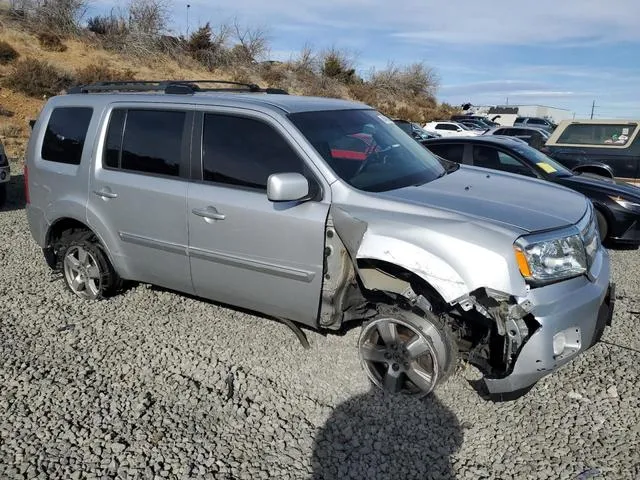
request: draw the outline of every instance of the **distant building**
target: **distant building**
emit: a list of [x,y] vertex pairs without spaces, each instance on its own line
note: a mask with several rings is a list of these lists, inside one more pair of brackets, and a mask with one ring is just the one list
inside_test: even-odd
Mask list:
[[490,119],[502,125],[508,126],[512,126],[517,117],[540,117],[549,119],[555,123],[559,123],[562,120],[573,118],[574,113],[569,110],[555,107],[539,105],[500,105],[498,106],[474,106],[470,108],[469,113],[480,115],[485,115]]

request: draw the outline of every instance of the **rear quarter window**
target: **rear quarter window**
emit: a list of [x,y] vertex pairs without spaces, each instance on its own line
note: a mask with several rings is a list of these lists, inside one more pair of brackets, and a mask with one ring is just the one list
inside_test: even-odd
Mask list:
[[59,107],[54,109],[50,117],[44,136],[41,154],[42,159],[53,162],[77,165],[81,163],[82,154],[90,121],[93,113],[93,109],[89,107]]
[[557,139],[556,143],[561,144],[593,145],[600,146],[608,145],[617,146],[621,146],[628,145],[637,128],[637,124],[619,124],[615,125],[609,124],[569,124]]

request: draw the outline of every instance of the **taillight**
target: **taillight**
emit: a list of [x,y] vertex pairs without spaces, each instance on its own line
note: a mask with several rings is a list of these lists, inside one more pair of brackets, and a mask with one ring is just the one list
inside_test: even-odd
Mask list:
[[26,204],[29,204],[30,202],[29,188],[28,181],[28,168],[26,164],[24,166],[24,176],[23,174],[25,189],[25,194]]

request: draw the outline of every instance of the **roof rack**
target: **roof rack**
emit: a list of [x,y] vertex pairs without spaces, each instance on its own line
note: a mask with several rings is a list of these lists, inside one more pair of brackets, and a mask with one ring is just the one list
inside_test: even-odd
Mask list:
[[[213,91],[222,92],[237,92],[248,91],[254,93],[281,94],[288,94],[287,90],[275,88],[262,88],[256,84],[219,80],[161,80],[157,81],[149,80],[133,80],[131,81],[106,81],[83,85],[74,86],[67,91],[68,94],[74,94],[108,92],[134,92],[157,91],[163,92],[167,94],[176,94],[189,95],[198,92],[209,92]],[[235,85],[236,87],[201,88],[198,83],[231,85]]]

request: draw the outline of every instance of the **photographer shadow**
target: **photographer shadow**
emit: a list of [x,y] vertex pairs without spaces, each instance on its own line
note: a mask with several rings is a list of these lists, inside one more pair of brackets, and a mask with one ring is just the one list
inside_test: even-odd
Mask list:
[[463,433],[456,416],[433,395],[423,399],[416,399],[385,394],[376,389],[347,401],[337,407],[315,438],[312,462],[314,480],[345,479],[455,479],[450,457],[460,448],[463,438]]

